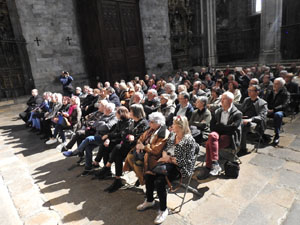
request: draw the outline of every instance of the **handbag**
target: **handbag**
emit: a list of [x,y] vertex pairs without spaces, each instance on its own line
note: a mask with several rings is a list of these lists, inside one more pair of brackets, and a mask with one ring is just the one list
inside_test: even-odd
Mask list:
[[[168,186],[169,186],[171,192],[176,192],[180,187],[182,183],[182,175],[180,170],[175,164],[169,163],[158,163],[152,170],[151,172],[155,174],[157,174],[164,175]],[[172,176],[171,172],[175,169],[179,172],[179,176],[181,176],[176,178],[180,179],[180,181],[177,187],[175,189],[172,185],[168,177],[168,176]]]
[[240,163],[238,162],[226,161],[224,165],[225,175],[226,176],[230,178],[234,178],[234,179],[238,178],[240,169],[240,165],[239,165]]

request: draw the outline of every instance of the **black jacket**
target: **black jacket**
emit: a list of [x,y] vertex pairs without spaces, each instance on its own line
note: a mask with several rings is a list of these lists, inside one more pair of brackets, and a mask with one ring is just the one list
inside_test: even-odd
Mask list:
[[225,125],[220,122],[221,120],[221,114],[223,110],[223,108],[222,107],[216,110],[211,122],[211,131],[215,131],[216,132],[220,135],[227,135],[231,136],[231,148],[236,149],[240,147],[241,137],[241,131],[242,113],[233,105],[229,116],[227,125]]
[[127,141],[125,142],[131,146],[135,146],[139,138],[149,127],[148,121],[144,118],[145,119],[142,119],[137,122],[133,122],[130,127],[130,132],[128,133],[134,136],[134,141],[130,143]]
[[117,95],[116,93],[112,93],[109,97],[109,101],[115,104],[116,107],[119,107],[120,105],[120,99]]
[[126,138],[127,136],[130,132],[130,127],[133,122],[131,119],[122,119],[124,120],[119,120],[114,126],[110,132],[110,133],[107,134],[109,139],[113,142],[117,144],[121,142],[122,141],[126,141]]
[[42,96],[38,95],[37,96],[33,97],[35,96],[31,96],[27,102],[28,109],[27,107],[26,112],[28,112],[34,109],[40,105],[42,104],[43,100]]
[[158,98],[154,98],[153,100],[149,101],[147,97],[143,105],[145,113],[147,114],[147,116],[153,112],[156,112],[158,109],[160,105],[160,102]]
[[276,95],[273,90],[269,96],[267,101],[268,103],[268,109],[272,109],[275,111],[273,112],[282,111],[284,112],[287,108],[288,105],[290,101],[290,95],[286,88],[287,87],[282,87]]

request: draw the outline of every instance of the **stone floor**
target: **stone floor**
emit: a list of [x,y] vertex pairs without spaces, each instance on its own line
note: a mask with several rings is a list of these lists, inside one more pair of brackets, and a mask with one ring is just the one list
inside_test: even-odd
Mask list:
[[[16,116],[25,106],[20,104],[0,108],[0,224],[6,225],[29,224],[100,224],[119,225],[152,224],[156,215],[157,207],[143,212],[136,212],[136,206],[144,200],[143,189],[133,188],[132,184],[136,181],[133,173],[126,174],[124,178],[128,184],[123,190],[110,194],[102,191],[113,181],[109,180],[100,181],[92,180],[90,176],[80,177],[81,167],[74,167],[76,159],[63,157],[57,146],[48,146],[43,143],[36,134],[30,133]],[[169,215],[164,224],[175,225],[189,224],[194,225],[226,225],[231,224],[244,225],[248,224],[259,225],[275,224],[300,225],[300,215],[300,116],[298,115],[292,122],[288,117],[284,126],[284,131],[281,135],[280,146],[276,148],[269,146],[261,147],[257,153],[252,153],[241,158],[242,162],[239,179],[227,179],[223,177],[201,181],[193,179],[191,185],[199,190],[200,197],[189,192],[181,212]],[[168,208],[175,208],[179,206],[181,200],[174,194],[168,194]],[[183,190],[178,190],[177,194],[182,195]],[[270,134],[272,134],[272,130],[267,130]]]

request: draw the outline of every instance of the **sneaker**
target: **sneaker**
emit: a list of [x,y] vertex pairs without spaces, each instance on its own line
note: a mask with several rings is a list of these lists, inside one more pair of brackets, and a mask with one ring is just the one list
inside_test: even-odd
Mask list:
[[218,163],[216,163],[218,162],[214,163],[213,162],[212,167],[209,173],[211,176],[215,176],[219,175],[222,170]]
[[82,172],[81,176],[86,176],[90,174],[91,174],[92,170],[88,170],[86,169]]
[[167,209],[163,211],[159,210],[158,214],[154,221],[155,224],[160,224],[164,222],[168,215],[168,209]]
[[273,141],[274,146],[275,145],[278,145],[279,143],[279,138],[280,138],[278,134],[275,134]]
[[154,207],[155,203],[155,200],[154,200],[151,202],[147,202],[147,201],[146,199],[143,203],[137,206],[137,210],[139,211],[143,211],[149,208],[150,208]]
[[111,185],[107,188],[103,190],[107,192],[109,193],[112,193],[116,191],[123,186],[123,184],[121,180],[122,179],[115,179],[112,185]]
[[48,145],[53,144],[57,142],[57,139],[56,138],[52,138],[50,139],[45,143]]

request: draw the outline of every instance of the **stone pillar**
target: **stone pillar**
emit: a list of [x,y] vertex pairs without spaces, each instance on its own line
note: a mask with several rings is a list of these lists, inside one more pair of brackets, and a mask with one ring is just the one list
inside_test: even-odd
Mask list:
[[203,50],[203,64],[205,64],[209,66],[213,66],[216,65],[217,61],[216,46],[216,0],[201,0],[201,6],[202,22]]
[[159,76],[165,74],[170,74],[173,69],[171,53],[170,33],[170,29],[168,13],[168,0],[140,0],[139,2],[142,30],[144,46],[144,50],[146,70],[148,74],[154,73]]
[[260,49],[260,54],[259,59],[260,63],[273,63],[277,62],[281,59],[280,48],[281,35],[282,13],[282,4],[283,6],[282,0],[262,0],[261,22],[261,26]]

